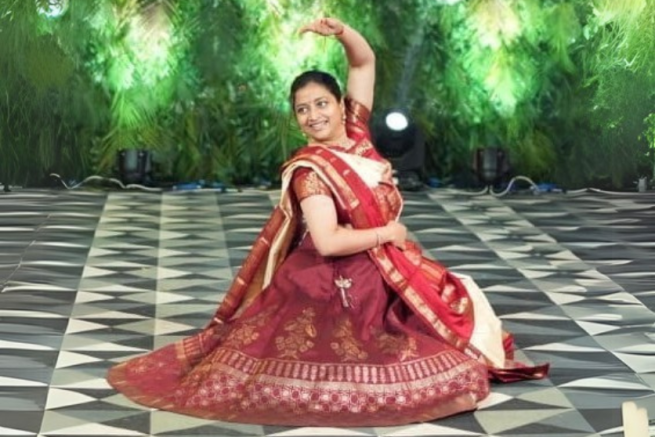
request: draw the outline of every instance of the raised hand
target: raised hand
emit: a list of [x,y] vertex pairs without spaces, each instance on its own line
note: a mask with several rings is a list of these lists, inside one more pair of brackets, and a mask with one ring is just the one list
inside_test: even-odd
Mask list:
[[299,29],[299,33],[303,34],[307,32],[312,32],[321,35],[325,36],[340,35],[343,33],[345,26],[342,22],[334,18],[322,18],[313,21],[303,26]]

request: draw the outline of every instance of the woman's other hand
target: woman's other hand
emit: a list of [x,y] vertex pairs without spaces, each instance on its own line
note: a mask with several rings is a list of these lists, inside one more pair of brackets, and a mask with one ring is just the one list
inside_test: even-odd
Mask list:
[[383,239],[387,242],[392,244],[401,250],[405,250],[406,246],[407,234],[407,229],[405,225],[396,221],[390,221],[384,228],[384,235]]
[[301,27],[299,31],[302,34],[308,32],[313,32],[325,36],[341,35],[345,29],[345,25],[340,21],[334,18],[322,18],[313,21]]

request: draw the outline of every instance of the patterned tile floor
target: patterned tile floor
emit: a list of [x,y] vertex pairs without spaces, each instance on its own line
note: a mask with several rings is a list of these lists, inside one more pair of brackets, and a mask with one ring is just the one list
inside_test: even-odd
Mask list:
[[138,407],[112,391],[103,379],[108,366],[185,336],[206,323],[274,203],[279,192],[244,191],[239,193],[175,192],[171,193],[19,190],[0,196],[0,436],[526,436],[623,436],[620,406],[625,400],[636,400],[655,418],[655,250],[655,194],[604,193],[482,196],[439,190],[407,194],[404,221],[429,254],[456,270],[474,276],[509,329],[515,333],[522,358],[553,363],[548,380],[494,386],[494,392],[477,411],[429,423],[401,427],[343,429],[266,427],[212,422]]

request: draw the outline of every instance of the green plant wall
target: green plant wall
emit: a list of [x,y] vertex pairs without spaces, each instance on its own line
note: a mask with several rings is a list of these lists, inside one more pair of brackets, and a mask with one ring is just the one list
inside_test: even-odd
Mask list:
[[[208,180],[240,185],[276,180],[280,163],[303,143],[288,108],[288,88],[294,76],[308,68],[326,69],[344,80],[345,66],[340,45],[332,39],[296,34],[300,25],[318,16],[335,15],[363,31],[377,53],[376,109],[399,107],[409,111],[424,131],[428,142],[427,173],[447,181],[470,180],[472,151],[478,147],[497,146],[508,149],[514,173],[572,188],[591,185],[616,188],[628,188],[637,177],[653,175],[655,160],[652,136],[655,101],[655,25],[655,0],[489,0],[380,2],[373,0],[67,0],[5,0],[0,3],[0,182],[32,186],[44,185],[52,171],[69,180],[79,180],[93,174],[116,176],[116,156],[120,149],[143,148],[154,151],[156,178],[168,181]],[[43,13],[60,4],[64,7],[61,15]]]

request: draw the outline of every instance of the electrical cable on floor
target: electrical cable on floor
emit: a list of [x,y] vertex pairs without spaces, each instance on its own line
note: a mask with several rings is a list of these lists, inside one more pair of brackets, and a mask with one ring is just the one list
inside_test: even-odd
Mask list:
[[528,177],[519,175],[512,178],[505,189],[501,192],[497,193],[493,191],[493,187],[488,186],[489,194],[490,194],[496,197],[501,197],[507,194],[512,188],[514,184],[517,180],[522,180],[527,182],[531,185],[530,189],[531,188],[535,194],[541,192],[541,191],[538,185]]
[[531,188],[535,194],[543,191],[539,187],[536,183],[529,178],[525,176],[516,176],[510,180],[506,188],[499,192],[495,192],[492,185],[488,185],[483,189],[479,191],[473,192],[469,192],[461,190],[452,190],[460,194],[472,196],[479,196],[489,194],[495,197],[500,197],[504,196],[509,193],[512,189],[516,181],[521,180],[526,181],[531,184]]
[[65,188],[71,190],[76,189],[82,186],[89,181],[98,180],[106,182],[110,182],[115,184],[124,189],[138,189],[146,191],[157,192],[163,191],[161,188],[152,187],[148,187],[143,185],[137,184],[129,184],[125,185],[122,181],[114,178],[110,178],[94,175],[90,176],[86,178],[80,182],[74,185],[70,186],[65,182],[61,176],[55,173],[51,173],[50,176],[58,179],[62,184]]
[[565,193],[569,195],[573,194],[600,193],[604,194],[621,195],[625,196],[627,194],[640,194],[638,195],[648,194],[647,190],[644,192],[638,191],[612,191],[599,189],[597,188],[590,187],[574,190],[566,190]]
[[[627,193],[631,193],[629,192],[623,192],[611,191],[603,190],[595,188],[587,188],[586,191],[591,192],[598,193],[611,194],[624,195]],[[638,192],[638,191],[634,193],[643,194],[645,194],[645,192]]]
[[[489,185],[480,191],[472,192],[461,190],[451,190],[457,193],[472,196],[477,196],[489,194],[495,197],[502,197],[509,193],[512,189],[516,181],[527,181],[530,185],[530,189],[534,195],[538,194],[552,192],[549,190],[544,190],[532,180],[528,177],[519,175],[512,178],[505,189],[499,192],[495,192],[492,185]],[[589,193],[597,193],[621,195],[625,195],[631,192],[627,191],[612,191],[589,187],[575,190],[567,190],[559,189],[558,192],[568,195],[573,195]],[[646,194],[647,192],[638,191],[637,194]]]
[[[493,186],[488,185],[480,191],[472,192],[457,189],[451,190],[460,194],[471,196],[478,196],[488,194],[497,197],[502,197],[510,193],[517,181],[524,181],[530,183],[530,189],[534,194],[547,193],[552,191],[542,189],[533,180],[528,177],[519,175],[512,178],[504,189],[499,192],[494,191]],[[65,182],[61,176],[55,173],[49,175],[58,179],[66,189],[72,190],[80,187],[90,181],[97,180],[114,183],[123,189],[136,189],[153,192],[162,192],[163,188],[149,187],[139,184],[125,184],[121,181],[117,179],[93,175],[86,178],[80,182],[70,186]],[[583,194],[588,193],[598,193],[624,195],[629,192],[610,191],[590,187],[574,190],[560,190],[559,192],[569,195]],[[208,188],[194,185],[194,188],[184,187],[178,189],[182,191],[201,191],[205,192],[210,191],[222,192],[233,191],[225,187],[215,188]],[[243,191],[238,188],[237,192]],[[643,194],[645,192],[638,192]]]
[[[98,180],[106,182],[110,182],[117,185],[123,189],[136,189],[153,192],[162,192],[166,190],[184,192],[214,192],[218,193],[239,192],[244,191],[244,187],[228,187],[221,183],[214,183],[210,185],[206,185],[204,181],[188,183],[178,183],[167,189],[156,187],[150,187],[139,184],[125,184],[121,181],[117,179],[104,177],[96,175],[90,176],[80,182],[73,185],[68,185],[59,174],[51,173],[49,176],[56,178],[66,189],[71,190],[81,187],[89,181]],[[251,188],[260,191],[270,191],[270,183],[267,182]]]

